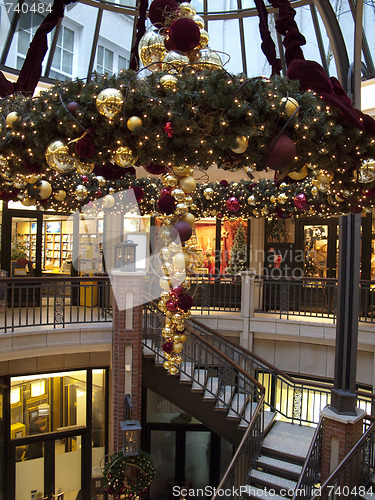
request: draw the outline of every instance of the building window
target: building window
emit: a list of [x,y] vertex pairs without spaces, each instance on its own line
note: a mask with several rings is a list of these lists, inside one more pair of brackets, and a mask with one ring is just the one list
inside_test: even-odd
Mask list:
[[98,45],[97,56],[97,66],[96,71],[101,74],[108,73],[106,74],[112,75],[114,72],[113,63],[114,65],[114,52],[106,48],[101,45]]
[[118,69],[119,71],[123,69],[128,69],[129,67],[130,61],[129,59],[122,56],[118,56]]
[[17,56],[17,69],[21,69],[23,65],[25,58],[31,42],[36,31],[39,26],[43,20],[43,15],[34,12],[28,11],[20,16],[18,27]]
[[74,40],[74,31],[64,26],[62,26],[60,30],[55,50],[49,77],[62,80],[71,78],[73,74],[73,62]]

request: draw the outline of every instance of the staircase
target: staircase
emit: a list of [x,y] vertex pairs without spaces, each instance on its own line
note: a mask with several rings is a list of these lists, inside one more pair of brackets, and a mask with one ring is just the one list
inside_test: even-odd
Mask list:
[[267,498],[267,490],[269,497],[278,500],[282,498],[285,500],[292,498],[312,439],[314,434],[314,428],[305,426],[301,426],[280,421],[276,421],[265,438],[258,459],[248,478],[248,498],[256,499],[261,498]]

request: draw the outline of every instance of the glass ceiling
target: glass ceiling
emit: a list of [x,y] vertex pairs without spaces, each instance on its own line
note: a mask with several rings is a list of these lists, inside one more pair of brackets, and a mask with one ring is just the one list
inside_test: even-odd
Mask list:
[[[138,18],[138,0],[121,0],[117,3],[88,0],[82,0],[66,7],[64,20],[50,35],[48,52],[44,61],[42,80],[84,78],[89,78],[93,71],[111,74],[129,66],[131,48],[135,31],[134,26]],[[228,71],[234,73],[244,72],[248,77],[264,75],[270,76],[271,70],[261,49],[257,12],[252,0],[192,0],[191,4],[204,19],[210,38],[210,48],[223,53],[222,58]],[[354,60],[354,9],[352,0],[314,1],[300,0],[291,3],[297,12],[296,21],[307,42],[303,49],[305,58],[317,61],[324,66],[330,76],[337,76],[345,88],[350,80],[351,67]],[[22,67],[30,41],[41,21],[46,14],[49,0],[0,0],[0,44],[1,50],[0,69],[15,73]],[[373,57],[375,53],[375,7],[374,0],[365,0],[363,19],[362,70],[362,80],[375,77]],[[276,12],[270,8],[269,25],[279,56],[283,60],[282,39],[274,30]]]

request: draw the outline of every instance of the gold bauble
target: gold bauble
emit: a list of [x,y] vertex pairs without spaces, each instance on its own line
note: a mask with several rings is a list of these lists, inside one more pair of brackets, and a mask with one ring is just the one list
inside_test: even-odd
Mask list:
[[174,329],[169,327],[164,327],[162,330],[162,334],[164,337],[167,336],[169,337],[173,335],[174,333]]
[[188,194],[194,191],[196,187],[196,183],[195,179],[191,176],[186,176],[179,179],[179,185],[181,189],[183,189],[184,192]]
[[95,166],[93,163],[89,163],[77,162],[76,169],[77,173],[81,175],[90,175],[94,170]]
[[160,288],[162,288],[164,290],[169,290],[170,288],[170,281],[168,277],[164,276],[160,278],[159,282]]
[[185,198],[186,196],[184,192],[181,188],[180,188],[177,187],[172,190],[171,195],[175,198],[177,202],[181,202],[185,201]]
[[275,195],[271,195],[270,198],[270,202],[274,204],[275,203],[277,202],[277,199]]
[[185,327],[183,323],[179,324],[176,325],[176,330],[180,332],[183,332],[185,329]]
[[181,216],[185,215],[188,211],[188,207],[186,203],[181,203],[177,203],[177,204],[175,208],[175,213],[177,216]]
[[6,124],[11,128],[13,128],[15,124],[19,121],[20,117],[17,112],[10,112],[6,117]]
[[126,146],[122,146],[118,147],[114,154],[113,158],[116,164],[123,168],[126,168],[134,165],[138,159],[138,157],[134,155],[134,153],[132,149]]
[[172,375],[176,375],[178,372],[178,368],[175,366],[171,366],[169,369],[169,373]]
[[341,203],[345,201],[344,197],[343,199],[338,193],[337,195],[336,193],[335,198],[338,203]]
[[333,180],[334,174],[328,172],[324,170],[320,170],[316,176],[316,179],[322,184],[328,184]]
[[105,209],[111,208],[113,207],[115,203],[115,199],[112,195],[108,194],[109,195],[105,195],[102,199],[101,197],[102,204],[102,208]]
[[127,121],[127,128],[131,131],[133,131],[137,129],[142,127],[143,123],[141,119],[137,116],[131,116]]
[[188,195],[186,196],[185,197],[185,203],[189,206],[191,206],[193,204],[193,200],[192,196]]
[[39,181],[38,189],[39,191],[39,196],[42,200],[45,199],[49,198],[49,197],[52,193],[52,188],[51,184],[47,181],[46,180],[43,180]]
[[196,15],[196,11],[194,7],[188,2],[184,2],[179,5],[180,16],[183,17],[193,17]]
[[[281,105],[282,113],[289,118],[290,117],[294,114],[299,107],[299,104],[297,100],[291,97],[283,97],[281,100]],[[298,112],[298,110],[296,114],[297,116]]]
[[363,166],[359,168],[357,175],[357,179],[359,183],[365,184],[373,182],[375,179],[375,162],[371,161],[373,162],[365,162]]
[[197,24],[200,29],[204,29],[204,20],[201,16],[197,15],[194,15],[192,19]]
[[318,191],[317,186],[316,188],[315,186],[311,188],[311,193],[313,197],[317,197],[318,193]]
[[77,185],[76,188],[75,192],[75,196],[77,200],[82,201],[87,197],[88,193],[88,191],[86,187],[82,185]]
[[53,194],[54,199],[58,201],[63,201],[65,199],[66,195],[66,194],[65,190],[59,190]]
[[199,51],[194,51],[190,57],[190,62],[199,68],[199,69],[203,69],[214,70],[222,68],[223,64],[221,59],[218,53],[213,50],[207,48]]
[[35,174],[31,174],[28,179],[28,183],[30,184],[34,184],[39,180],[40,176],[41,175]]
[[35,199],[30,197],[26,197],[25,199],[21,200],[22,205],[27,206],[27,207],[35,205],[36,201]]
[[76,168],[77,162],[69,153],[68,145],[66,143],[64,139],[56,139],[51,141],[47,147],[45,154],[46,160],[50,168],[60,173],[68,173],[72,171]]
[[172,320],[173,318],[173,323],[176,324],[182,324],[184,322],[184,318],[181,314],[177,313],[173,316]]
[[160,295],[161,299],[166,301],[167,300],[170,298],[170,293],[168,291],[164,291],[160,293]]
[[294,171],[288,173],[288,175],[291,179],[296,180],[301,180],[305,178],[308,174],[308,170],[305,164],[301,169]]
[[167,310],[166,306],[164,302],[159,302],[158,307],[158,309],[162,312],[166,312]]
[[245,152],[248,146],[248,139],[244,136],[239,136],[237,137],[236,138],[237,146],[231,148],[232,151],[237,154],[241,154]]
[[209,188],[204,189],[203,193],[204,197],[208,200],[212,200],[212,199],[214,195],[214,190],[212,188],[208,187]]
[[178,80],[174,75],[170,75],[168,74],[161,77],[159,82],[162,88],[172,90],[177,90],[177,86]]
[[27,186],[29,182],[27,177],[21,174],[16,174],[15,179],[14,177],[13,183],[14,187],[18,189],[22,189]]
[[96,176],[96,179],[98,183],[98,185],[102,187],[105,186],[106,182],[106,179],[102,176]]
[[329,188],[328,184],[325,184],[321,183],[317,186],[319,191],[323,193],[327,193]]
[[181,165],[174,165],[172,168],[173,171],[177,177],[182,177],[193,174],[192,173],[192,169],[190,166],[183,164],[179,164]]
[[99,93],[96,99],[96,105],[99,113],[108,118],[108,119],[112,119],[122,111],[123,103],[124,103],[123,96],[120,90],[112,88],[106,88]]
[[288,196],[284,193],[280,193],[277,198],[277,202],[282,205],[286,203],[288,199]]
[[171,365],[169,361],[165,361],[163,364],[164,369],[169,370]]
[[180,335],[179,334],[180,340],[181,344],[182,343],[186,342],[187,338],[188,337],[184,334]]
[[163,184],[167,187],[173,188],[177,187],[177,186],[179,182],[176,176],[168,173],[162,176],[162,180]]
[[209,42],[209,36],[208,32],[204,29],[200,29],[200,39],[198,47],[201,48],[206,48]]
[[140,41],[138,50],[140,59],[143,65],[146,66],[152,65],[149,69],[153,70],[152,71],[160,69],[160,64],[164,57],[167,51],[164,43],[166,37],[160,34],[155,31],[150,30],[144,34]]
[[173,344],[173,348],[174,352],[179,353],[183,350],[183,344],[179,342],[180,343],[175,343]]
[[256,199],[254,195],[250,195],[247,200],[247,203],[251,206],[255,206],[256,204]]
[[189,212],[182,217],[183,222],[184,221],[187,222],[192,226],[193,226],[195,222],[195,218],[194,215]]
[[164,56],[163,60],[162,71],[168,71],[171,73],[176,73],[180,71],[183,67],[189,64],[189,58],[183,52],[175,51],[170,51]]

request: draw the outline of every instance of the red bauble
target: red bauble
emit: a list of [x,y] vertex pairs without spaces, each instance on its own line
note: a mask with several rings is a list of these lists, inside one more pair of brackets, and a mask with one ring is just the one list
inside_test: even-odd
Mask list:
[[79,108],[79,104],[77,102],[73,101],[69,103],[68,102],[67,108],[72,115],[75,116],[77,113]]
[[184,289],[182,286],[177,287],[173,288],[172,293],[173,295],[177,297],[183,293]]
[[168,187],[165,187],[161,189],[161,195],[163,196],[172,194],[171,193],[172,189]]
[[178,307],[184,311],[186,312],[187,311],[193,306],[193,298],[189,295],[185,293],[182,293],[178,298]]
[[228,210],[232,212],[236,212],[239,210],[240,206],[240,204],[236,197],[232,197],[228,199],[226,205]]
[[149,174],[156,175],[161,175],[165,173],[167,171],[167,167],[165,165],[150,163],[149,164],[144,166],[144,168]]
[[141,202],[142,201],[144,196],[144,192],[143,189],[137,186],[133,187],[134,194],[137,202]]
[[304,210],[307,208],[308,204],[306,197],[304,193],[299,193],[295,196],[294,200],[294,204],[296,208],[300,210]]
[[87,183],[89,180],[89,179],[87,175],[83,175],[81,178],[83,183]]
[[218,183],[222,186],[228,186],[229,184],[227,180],[224,179],[222,180]]
[[177,303],[172,300],[168,300],[166,303],[166,308],[171,312],[176,312],[177,310]]
[[174,197],[168,194],[166,194],[159,199],[157,205],[160,212],[169,215],[173,214],[175,209],[176,201]]
[[86,136],[85,136],[76,143],[75,150],[76,154],[82,158],[86,159],[90,158],[95,154],[96,150],[95,145],[91,138]]
[[174,0],[154,0],[151,4],[149,10],[149,17],[152,24],[157,27],[160,28],[164,26],[168,17],[172,13],[178,9],[178,3]]
[[275,211],[277,218],[282,219],[286,219],[291,217],[292,216],[278,207],[275,210]]
[[162,348],[164,352],[169,353],[171,353],[173,349],[173,342],[166,342],[162,344]]
[[198,46],[200,41],[200,30],[197,24],[193,19],[187,18],[179,18],[171,24],[169,32],[169,40],[168,44],[172,47],[173,50],[178,50],[184,52],[188,52],[192,50]]
[[181,242],[185,242],[185,241],[189,240],[192,235],[192,228],[190,224],[188,222],[184,221],[179,221],[174,225],[174,229],[178,232]]
[[163,128],[165,132],[169,138],[173,138],[174,134],[174,130],[172,125],[171,122],[167,122],[163,127]]
[[284,170],[292,163],[294,158],[297,154],[297,150],[295,145],[293,141],[288,136],[282,135],[277,139],[273,140],[270,145],[270,151],[266,158],[266,165],[273,170]]

